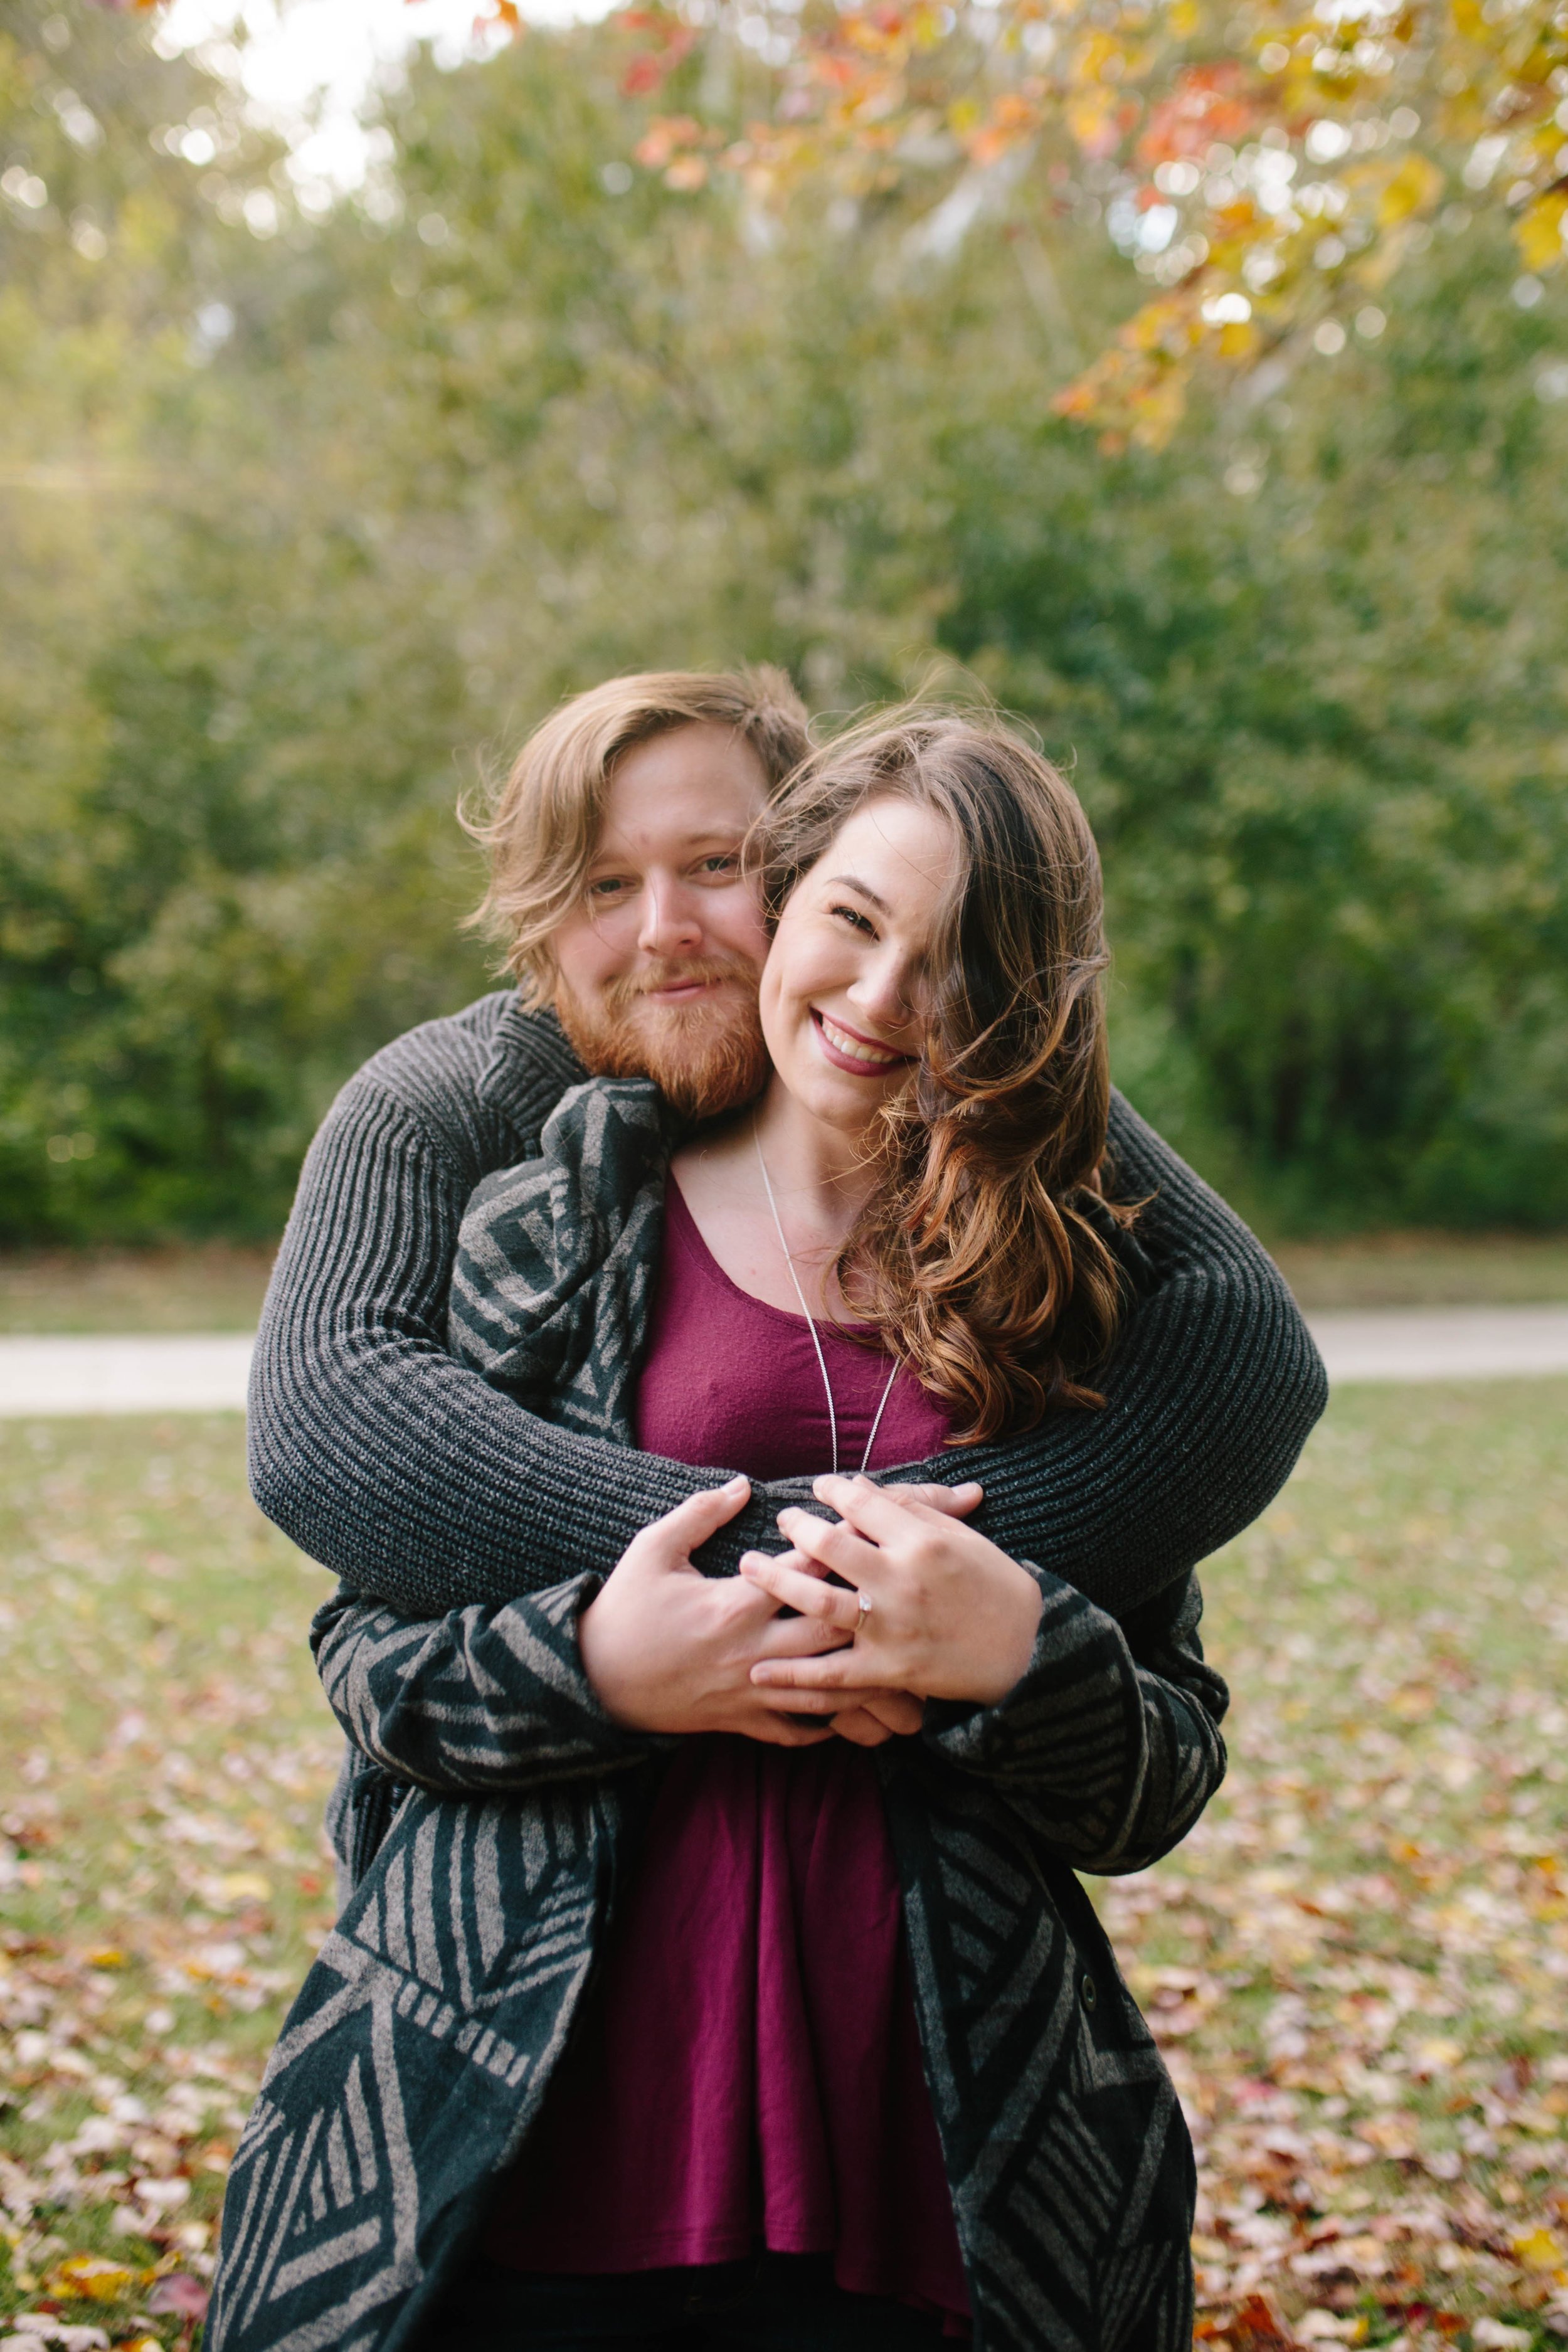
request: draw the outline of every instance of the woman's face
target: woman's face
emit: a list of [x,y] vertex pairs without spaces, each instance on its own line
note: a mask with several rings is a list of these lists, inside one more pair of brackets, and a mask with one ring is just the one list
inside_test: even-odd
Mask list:
[[826,1125],[857,1135],[908,1076],[922,1041],[924,1023],[916,1004],[923,969],[958,847],[947,820],[900,797],[867,802],[844,825],[816,864],[802,877],[785,904],[761,979],[760,1009],[764,1039],[778,1076],[786,1091]]

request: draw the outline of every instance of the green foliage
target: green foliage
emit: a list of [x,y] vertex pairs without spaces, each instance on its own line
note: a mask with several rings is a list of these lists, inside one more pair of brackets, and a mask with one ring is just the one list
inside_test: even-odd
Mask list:
[[[1330,362],[1306,352],[1169,456],[1109,462],[1049,416],[1050,394],[1134,299],[1137,282],[1089,228],[1064,221],[1049,255],[984,219],[943,258],[900,197],[764,226],[723,192],[678,198],[620,166],[637,134],[609,31],[535,34],[487,67],[416,70],[387,103],[393,175],[363,204],[312,220],[289,203],[280,161],[195,69],[153,58],[140,25],[87,10],[61,21],[33,0],[10,11],[0,156],[46,182],[47,204],[0,203],[0,506],[12,558],[0,579],[0,1234],[47,1240],[274,1231],[304,1144],[334,1086],[378,1043],[482,987],[484,959],[456,926],[479,877],[451,813],[459,790],[560,696],[620,667],[782,658],[824,710],[972,672],[1072,763],[1105,846],[1120,961],[1118,1067],[1150,1112],[1277,1223],[1568,1222],[1564,1049],[1566,403],[1537,397],[1568,341],[1559,296],[1524,312],[1497,299],[1513,268],[1500,243],[1451,222],[1383,341]],[[109,131],[85,149],[68,135],[66,88]],[[177,150],[193,125],[217,152],[195,164]]]

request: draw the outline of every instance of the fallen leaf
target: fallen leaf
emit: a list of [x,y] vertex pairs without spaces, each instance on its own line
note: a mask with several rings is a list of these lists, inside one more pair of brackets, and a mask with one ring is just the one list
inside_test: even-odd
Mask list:
[[238,1871],[223,1874],[219,1880],[222,1895],[230,1901],[256,1900],[262,1901],[268,1899],[272,1892],[270,1882],[258,1872]]
[[1297,2340],[1274,2296],[1264,2290],[1247,2294],[1225,2326],[1225,2335],[1237,2352],[1271,2352],[1271,2347],[1293,2347]]
[[172,2273],[158,2281],[148,2299],[148,2309],[155,2314],[174,2314],[183,2317],[198,2320],[205,2318],[209,2302],[209,2290],[198,2280],[184,2273]]
[[140,2270],[99,2256],[85,2254],[66,2259],[50,2273],[45,2283],[44,2293],[56,2296],[111,2302],[121,2300],[133,2286],[142,2283],[146,2274]]

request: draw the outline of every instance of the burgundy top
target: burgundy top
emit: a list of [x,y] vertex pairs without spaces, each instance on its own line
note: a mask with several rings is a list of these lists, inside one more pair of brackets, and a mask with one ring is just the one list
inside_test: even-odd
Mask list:
[[[761,2243],[782,2252],[832,2252],[839,2285],[942,2309],[950,2335],[967,2336],[968,2297],[915,2021],[896,1867],[872,1755],[840,1740],[797,1751],[722,1735],[684,1740],[660,1783],[637,1874],[608,1941],[600,1979],[551,2088],[540,2126],[500,2195],[483,2245],[490,2258],[532,2272],[614,2273],[733,2261]],[[647,1358],[639,1378],[635,1424],[640,1447],[693,1464],[740,1465],[756,1478],[819,1472],[832,1461],[821,1375],[805,1320],[747,1296],[717,1265],[672,1181]],[[837,1411],[841,1466],[858,1468],[888,1377],[889,1359],[819,1325]],[[948,1436],[945,1411],[901,1369],[884,1409],[872,1462],[883,1465],[929,1457]]]

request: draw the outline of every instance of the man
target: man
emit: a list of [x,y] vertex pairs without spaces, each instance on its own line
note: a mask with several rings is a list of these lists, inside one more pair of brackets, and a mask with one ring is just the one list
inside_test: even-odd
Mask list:
[[[593,1569],[607,1575],[649,1526],[682,1506],[674,1522],[643,1537],[637,1558],[731,1569],[742,1550],[772,1542],[783,1492],[758,1487],[724,1527],[694,1500],[714,1478],[530,1417],[447,1352],[445,1326],[457,1233],[468,1195],[483,1176],[533,1154],[548,1113],[584,1072],[647,1075],[694,1117],[749,1099],[763,1074],[754,992],[767,940],[739,859],[747,825],[806,747],[805,713],[785,678],[766,669],[737,676],[655,674],[614,680],[563,706],[525,745],[483,837],[493,862],[483,913],[504,938],[516,986],[397,1039],[348,1083],[312,1145],[268,1298],[252,1380],[250,1438],[252,1491],[268,1517],[344,1580],[415,1616],[541,1590]],[[983,1528],[1001,1548],[1041,1559],[1113,1613],[1136,1607],[1256,1517],[1287,1475],[1323,1401],[1322,1369],[1276,1270],[1247,1231],[1117,1097],[1110,1132],[1120,1192],[1147,1202],[1137,1230],[1145,1268],[1105,1378],[1103,1412],[1057,1413],[1023,1439],[949,1453],[926,1475],[984,1486]],[[721,1648],[735,1591],[726,1579],[683,1627]],[[736,1655],[727,1665],[740,1695],[749,1660]]]

